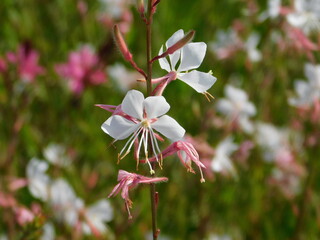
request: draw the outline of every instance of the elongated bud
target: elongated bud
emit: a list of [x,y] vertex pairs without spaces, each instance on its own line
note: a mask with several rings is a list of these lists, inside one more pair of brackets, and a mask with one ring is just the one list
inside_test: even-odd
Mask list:
[[183,47],[193,39],[195,32],[196,31],[192,30],[185,35],[185,36],[170,47],[162,54],[152,59],[152,62],[159,59],[167,56],[182,48]]
[[137,6],[138,12],[141,14],[139,15],[143,15],[145,11],[144,2],[144,0],[137,0]]
[[129,50],[120,31],[118,25],[114,25],[113,30],[115,41],[117,45],[117,46],[125,59],[125,60],[130,61],[132,60],[132,55]]

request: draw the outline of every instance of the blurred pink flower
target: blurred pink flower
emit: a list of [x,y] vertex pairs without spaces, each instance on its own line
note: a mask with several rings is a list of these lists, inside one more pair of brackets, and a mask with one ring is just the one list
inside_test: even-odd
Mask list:
[[6,56],[8,61],[9,62],[15,64],[16,64],[19,74],[21,80],[25,82],[33,82],[36,77],[44,73],[44,69],[40,66],[38,64],[39,59],[39,55],[38,52],[32,49],[27,45],[29,44],[25,44],[20,46],[16,53],[10,52],[8,52]]
[[78,95],[80,95],[88,85],[98,85],[106,81],[106,75],[100,63],[98,57],[90,46],[85,45],[78,51],[74,51],[69,54],[68,62],[64,64],[60,64],[56,66],[56,71],[61,77],[66,78],[69,82],[69,86],[72,92]]
[[16,219],[18,223],[22,226],[30,222],[32,222],[35,216],[34,215],[31,211],[24,207],[16,207],[14,210],[14,211],[16,215]]
[[134,173],[130,173],[126,171],[122,170],[119,170],[118,177],[117,181],[118,180],[119,182],[108,196],[109,198],[116,195],[122,190],[121,195],[124,200],[125,200],[125,204],[129,215],[129,219],[133,218],[132,217],[129,208],[133,207],[132,206],[132,202],[129,198],[129,190],[137,186],[137,185],[142,183],[147,184],[161,182],[169,180],[165,177],[159,177],[151,178],[140,175]]

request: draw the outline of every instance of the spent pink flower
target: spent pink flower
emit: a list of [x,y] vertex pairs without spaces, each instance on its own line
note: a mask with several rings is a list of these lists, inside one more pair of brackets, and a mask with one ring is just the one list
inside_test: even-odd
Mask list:
[[56,66],[56,71],[61,77],[66,78],[69,82],[69,86],[72,92],[78,95],[81,94],[88,85],[98,85],[104,83],[106,80],[106,74],[103,69],[99,60],[98,56],[95,54],[93,49],[89,46],[85,45],[78,51],[74,51],[69,54],[68,62],[64,64],[60,64]]
[[129,190],[133,188],[142,183],[144,184],[148,184],[160,182],[168,181],[168,178],[164,177],[159,177],[151,178],[140,175],[134,173],[130,173],[126,171],[122,170],[119,170],[118,177],[118,182],[119,182],[108,196],[109,198],[116,195],[121,191],[121,195],[122,197],[125,201],[126,208],[128,212],[130,220],[132,216],[130,212],[130,208],[132,208],[132,202],[129,197]]

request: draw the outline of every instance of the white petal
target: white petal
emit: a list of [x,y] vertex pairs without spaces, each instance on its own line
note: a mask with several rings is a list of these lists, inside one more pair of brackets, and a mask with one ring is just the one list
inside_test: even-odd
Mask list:
[[177,31],[167,40],[166,45],[167,48],[171,47],[171,46],[184,37],[184,31],[181,29]]
[[178,72],[191,70],[199,67],[203,60],[206,52],[207,46],[204,42],[198,42],[196,43],[190,43],[183,47],[181,51],[182,51],[181,56],[181,63],[178,69]]
[[[166,45],[167,48],[171,47],[171,46],[184,37],[184,31],[181,29],[176,32],[167,40]],[[171,69],[174,70],[176,65],[180,58],[180,50],[179,50],[175,52],[174,53],[169,55],[170,60],[171,64]]]
[[206,91],[215,83],[216,79],[215,77],[208,73],[200,72],[195,70],[188,73],[183,74],[179,74],[178,79],[182,80],[183,81],[190,86],[196,90],[197,92],[202,93]]
[[124,117],[117,115],[113,115],[115,116],[112,116],[106,121],[102,124],[101,129],[116,140],[121,140],[126,138],[132,134],[139,126],[139,124],[137,124],[124,118]]
[[143,105],[144,97],[142,93],[136,90],[132,90],[128,92],[122,102],[121,107],[124,113],[128,114],[130,116],[134,117],[138,119],[142,119],[143,115]]
[[307,21],[307,19],[305,15],[304,14],[296,13],[292,13],[287,15],[287,20],[292,26],[297,27],[302,27]]
[[155,118],[163,115],[169,111],[170,107],[166,100],[163,96],[152,96],[147,98],[146,98],[144,102],[144,109],[146,112],[148,120],[149,119]]
[[243,113],[249,116],[254,116],[256,113],[256,109],[254,105],[250,102],[246,102],[241,110],[242,112]]
[[242,102],[247,102],[248,97],[246,92],[239,88],[237,88],[231,85],[226,85],[225,90],[224,89],[225,94],[231,101],[235,103]]
[[[168,72],[172,71],[171,70],[171,68],[169,63],[166,58],[160,58],[159,61],[160,67]],[[159,52],[159,54],[160,56],[163,52],[163,46],[162,46]]]
[[185,131],[177,122],[177,121],[170,117],[166,115],[165,115],[161,117],[158,120],[152,124],[152,128],[153,128],[168,138],[174,141],[176,141],[180,139],[184,136],[185,132]]
[[94,222],[97,221],[108,222],[112,220],[113,218],[113,209],[109,201],[108,201],[104,199],[97,202],[89,207],[87,213],[86,211],[86,215],[89,219],[90,220]]

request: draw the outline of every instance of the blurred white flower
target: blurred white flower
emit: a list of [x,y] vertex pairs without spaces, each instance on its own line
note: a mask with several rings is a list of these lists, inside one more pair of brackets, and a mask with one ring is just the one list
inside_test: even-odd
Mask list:
[[298,107],[305,107],[309,106],[313,104],[315,100],[319,100],[320,98],[320,65],[314,65],[310,63],[306,63],[308,64],[305,64],[304,71],[308,81],[297,80],[294,84],[297,95],[297,98],[289,98],[289,104]]
[[208,239],[209,240],[232,240],[231,236],[230,236],[226,234],[221,235],[215,234],[211,234]]
[[[165,58],[160,58],[159,61],[160,67],[168,72],[176,72],[176,78],[184,82],[194,89],[200,93],[204,93],[216,82],[216,78],[209,73],[201,72],[196,70],[201,64],[204,58],[206,51],[207,45],[203,42],[193,42],[187,44],[180,49],[169,55],[169,61]],[[167,40],[166,44],[166,50],[184,37],[184,31],[180,29],[176,32]],[[163,54],[163,45],[160,50],[159,55]],[[175,67],[180,60],[180,63],[178,68]]]
[[101,7],[101,11],[102,11],[107,14],[113,18],[120,18],[125,10],[130,6],[127,5],[131,4],[132,1],[130,0],[100,0]]
[[261,60],[262,58],[261,52],[257,49],[257,45],[258,45],[260,40],[260,36],[258,33],[254,32],[255,33],[250,34],[247,40],[244,45],[244,48],[247,53],[247,55],[250,61],[253,62],[257,62]]
[[6,235],[2,234],[0,236],[0,240],[8,240],[9,239]]
[[[113,218],[113,209],[109,201],[104,199],[99,201],[85,209],[83,214],[84,214],[86,220],[89,221],[92,226],[101,233],[105,233],[108,230],[106,224],[105,226],[105,222],[110,222]],[[85,220],[82,224],[83,232],[86,234],[92,234],[92,231],[89,225]]]
[[282,0],[268,0],[267,10],[261,13],[260,17],[259,15],[259,20],[262,21],[266,20],[268,18],[273,19],[279,16],[280,15],[281,1]]
[[231,85],[226,85],[224,90],[226,98],[218,99],[216,106],[217,110],[229,118],[230,121],[236,120],[243,131],[250,134],[253,130],[253,126],[249,119],[249,117],[256,115],[256,109],[253,103],[249,102],[247,94],[242,90]]
[[51,163],[58,166],[65,167],[71,164],[71,160],[67,154],[66,148],[63,145],[51,143],[44,149],[43,153],[45,158]]
[[218,30],[216,34],[216,40],[210,43],[209,46],[210,50],[216,54],[219,59],[224,59],[230,57],[236,50],[241,48],[242,46],[242,42],[239,38],[236,31],[233,30],[235,29],[230,28],[226,30]]
[[238,176],[237,175],[236,171],[230,158],[231,154],[238,149],[238,145],[235,144],[232,137],[229,137],[225,139],[220,143],[219,143],[215,150],[215,155],[211,163],[211,169],[215,172],[229,173],[234,177]]
[[320,31],[320,1],[318,0],[295,0],[294,3],[294,12],[287,15],[287,21],[293,26],[302,29],[304,33],[308,34],[312,32],[313,31]]
[[138,79],[142,78],[141,77],[141,75],[135,71],[130,71],[125,68],[125,66],[119,63],[117,63],[107,68],[107,70],[110,77],[111,77],[122,92],[126,92],[133,87],[131,86],[135,84],[136,84]]
[[55,230],[53,224],[49,222],[47,222],[47,223],[43,225],[43,233],[41,237],[40,236],[40,240],[54,240],[55,238]]
[[266,161],[273,161],[277,160],[277,157],[281,155],[283,156],[285,151],[286,152],[290,152],[289,147],[289,134],[288,130],[284,129],[280,129],[270,124],[264,123],[257,123],[256,128],[256,140],[260,147],[262,147],[263,151],[264,151],[263,156]]
[[32,158],[29,162],[26,168],[26,174],[28,181],[28,187],[31,194],[35,197],[40,199],[44,201],[48,200],[49,194],[49,189],[51,182],[49,176],[45,173],[49,167],[47,162],[43,161],[40,160],[36,158]]

